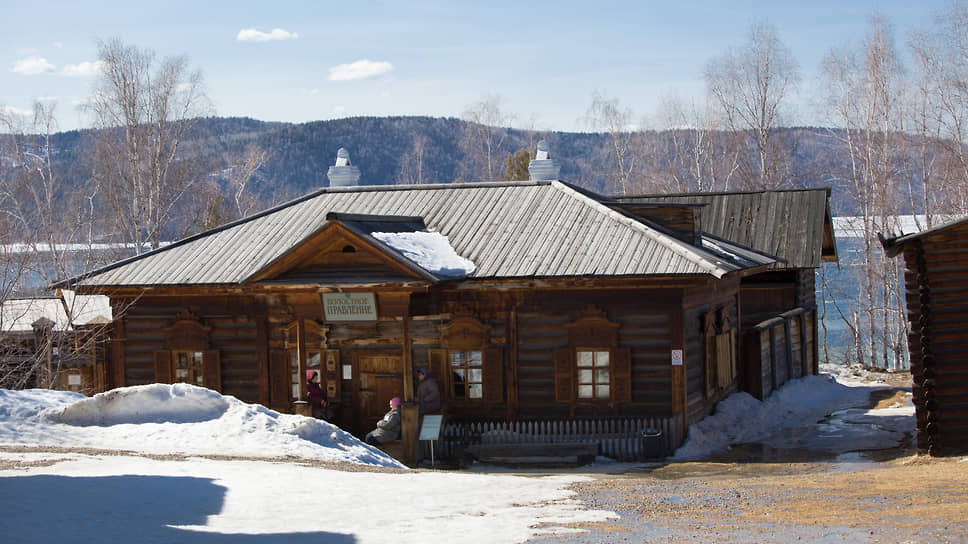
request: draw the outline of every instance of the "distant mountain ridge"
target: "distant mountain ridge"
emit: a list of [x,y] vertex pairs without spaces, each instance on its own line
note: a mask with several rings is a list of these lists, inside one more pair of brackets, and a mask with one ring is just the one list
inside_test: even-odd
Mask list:
[[[326,170],[334,163],[338,148],[345,147],[361,172],[360,183],[366,185],[393,185],[417,137],[424,139],[423,179],[431,183],[450,183],[461,178],[463,157],[460,146],[467,124],[458,118],[404,117],[358,117],[294,124],[233,117],[212,117],[197,120],[193,136],[183,149],[188,152],[209,155],[212,160],[212,174],[217,176],[229,166],[231,157],[240,155],[251,145],[271,151],[268,162],[259,170],[253,190],[276,201],[294,197],[328,185]],[[608,193],[610,188],[606,183],[609,168],[604,153],[611,144],[608,135],[599,133],[537,132],[509,129],[500,149],[495,152],[497,171],[503,174],[505,156],[545,138],[550,143],[552,154],[561,164],[561,179],[596,192]],[[830,129],[797,127],[784,129],[797,139],[791,187],[799,188],[835,185],[832,206],[835,213],[850,213],[851,206],[834,182],[838,178],[834,173],[846,167],[846,159],[839,149]],[[85,180],[84,150],[90,130],[57,133],[53,136],[54,158],[63,179],[73,186],[80,186]],[[652,139],[648,149],[667,150],[671,131],[641,133],[644,138]],[[462,181],[493,181],[497,180],[465,179]]]

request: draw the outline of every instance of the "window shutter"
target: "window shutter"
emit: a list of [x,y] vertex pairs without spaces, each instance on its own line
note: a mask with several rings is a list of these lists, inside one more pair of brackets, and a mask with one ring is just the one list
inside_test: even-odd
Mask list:
[[81,390],[86,394],[96,393],[96,385],[94,382],[94,374],[92,365],[85,365],[80,368],[81,378]]
[[222,391],[221,380],[221,375],[220,352],[217,350],[205,350],[203,353],[203,383],[206,388],[221,392]]
[[574,373],[572,351],[567,348],[554,349],[555,398],[556,402],[572,402],[574,395],[574,390],[573,379]]
[[704,382],[705,396],[708,398],[714,394],[717,384],[716,380],[717,362],[717,353],[715,323],[715,312],[711,311],[705,314],[704,319],[703,341],[704,345]]
[[288,408],[290,399],[290,387],[287,351],[283,350],[270,350],[269,378],[270,382],[270,402],[271,406]]
[[449,386],[450,382],[449,372],[447,370],[447,350],[441,349],[432,349],[428,351],[428,361],[429,369],[437,381],[438,387],[442,389],[440,398],[444,398],[443,392],[451,390]]
[[171,355],[169,350],[158,350],[154,352],[154,363],[155,381],[158,383],[172,383],[171,368]]
[[612,351],[611,387],[612,401],[618,403],[626,403],[631,401],[631,361],[630,348],[617,348]]
[[718,386],[721,388],[726,388],[730,386],[734,378],[734,368],[732,344],[732,332],[727,332],[716,336],[716,351],[718,366]]
[[323,356],[324,366],[323,364],[325,382],[324,386],[326,391],[329,402],[338,402],[341,396],[342,370],[340,363],[340,353],[338,349],[328,349],[323,351]]
[[501,403],[504,399],[503,358],[503,352],[501,348],[486,348],[483,352],[483,390],[484,401],[488,402]]

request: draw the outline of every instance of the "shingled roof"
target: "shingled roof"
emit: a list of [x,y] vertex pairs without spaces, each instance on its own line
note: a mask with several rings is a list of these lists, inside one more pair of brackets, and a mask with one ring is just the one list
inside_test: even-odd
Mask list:
[[703,231],[777,257],[775,268],[817,268],[824,262],[837,262],[837,254],[829,205],[830,188],[737,192],[687,193],[614,197],[616,201],[629,204],[702,204],[701,227]]
[[336,214],[421,217],[428,230],[445,236],[454,250],[477,267],[466,279],[501,278],[605,277],[706,275],[718,277],[737,271],[772,263],[773,259],[723,240],[706,240],[703,248],[690,245],[646,222],[608,207],[608,201],[558,181],[401,186],[366,186],[324,189],[264,212],[61,283],[83,287],[158,286],[243,284],[252,281],[264,268],[323,229]]

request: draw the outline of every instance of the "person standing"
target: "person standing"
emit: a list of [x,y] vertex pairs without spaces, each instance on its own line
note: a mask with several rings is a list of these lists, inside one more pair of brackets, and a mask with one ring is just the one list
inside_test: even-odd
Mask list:
[[431,374],[428,368],[424,367],[418,369],[417,375],[418,381],[416,392],[419,414],[421,416],[427,413],[432,413],[440,411],[441,407],[440,391],[436,380]]
[[314,418],[327,420],[330,418],[327,395],[319,383],[319,373],[315,370],[306,370],[307,384],[307,397],[311,406],[311,413]]

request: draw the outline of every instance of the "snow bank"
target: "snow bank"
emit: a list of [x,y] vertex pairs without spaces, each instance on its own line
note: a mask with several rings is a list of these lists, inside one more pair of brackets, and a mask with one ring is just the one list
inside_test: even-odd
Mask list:
[[737,444],[761,441],[781,430],[819,421],[835,411],[862,404],[869,398],[870,389],[860,387],[852,387],[839,383],[831,376],[822,374],[790,381],[761,402],[745,392],[736,393],[719,403],[714,414],[689,427],[686,440],[671,459],[678,460],[693,460],[707,457],[712,454],[728,450],[732,444]]
[[155,384],[117,389],[86,398],[58,410],[49,411],[46,416],[53,422],[79,426],[154,423],[191,423],[218,419],[229,409],[229,403],[225,397],[215,391],[182,383],[169,385]]
[[391,467],[404,467],[400,463],[330,423],[298,415],[284,414],[203,388],[187,384],[155,384],[117,389],[88,398],[78,394],[45,390],[12,391],[0,390],[0,443],[11,444],[67,446],[130,451],[154,454],[212,455],[269,458],[285,456],[340,463],[352,463]]
[[401,233],[373,233],[372,236],[396,250],[405,257],[431,273],[441,277],[452,278],[463,278],[473,273],[476,269],[476,265],[471,261],[460,256],[450,244],[448,238],[440,233],[432,232],[405,232]]

